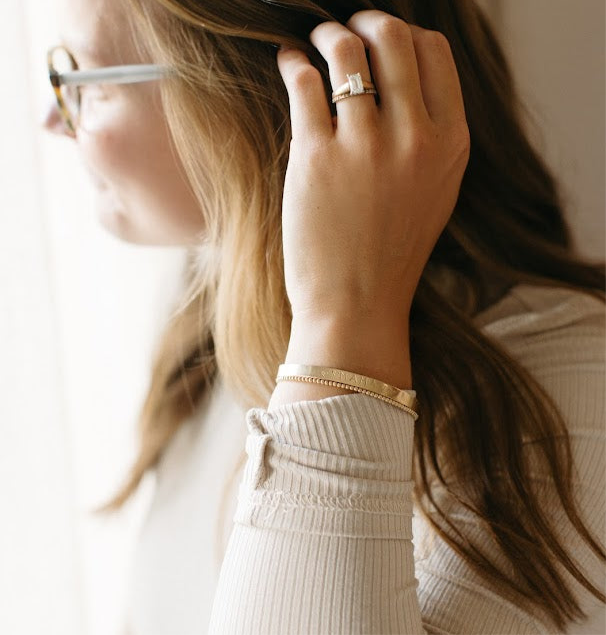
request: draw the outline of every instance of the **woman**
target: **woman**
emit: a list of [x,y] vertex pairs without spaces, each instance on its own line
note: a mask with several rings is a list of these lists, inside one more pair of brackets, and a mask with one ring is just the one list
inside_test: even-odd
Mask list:
[[[158,488],[141,538],[130,627],[134,633],[233,633],[590,633],[604,606],[604,385],[604,267],[583,262],[572,250],[555,182],[525,136],[510,72],[485,17],[472,0],[399,0],[374,2],[230,0],[132,0],[125,6],[105,0],[68,0],[63,45],[49,57],[60,107],[49,114],[48,128],[73,136],[98,185],[101,219],[112,232],[132,242],[188,245],[191,253],[187,292],[161,343],[142,417],[142,448],[129,480],[109,507],[120,507],[151,468],[158,473]],[[209,568],[216,516],[227,516],[228,545],[220,548],[221,572],[218,581]],[[59,67],[61,55],[70,68],[90,69],[137,64],[126,71],[68,75]]]

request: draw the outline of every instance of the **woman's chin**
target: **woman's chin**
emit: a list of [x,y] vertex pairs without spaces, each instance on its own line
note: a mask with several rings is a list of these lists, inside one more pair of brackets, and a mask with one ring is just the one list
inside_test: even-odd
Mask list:
[[97,204],[97,217],[100,224],[103,228],[115,237],[123,241],[131,243],[140,243],[136,236],[131,224],[126,213],[121,210],[121,208],[114,205],[108,205],[106,201],[99,200]]
[[119,208],[104,206],[99,206],[98,213],[98,218],[99,222],[103,228],[115,237],[120,240],[131,244],[145,246],[171,246],[180,245],[180,243],[170,242],[164,237],[150,233],[150,227],[138,227],[132,220],[128,213]]
[[180,226],[176,228],[161,221],[165,219],[135,213],[121,202],[108,187],[97,188],[96,210],[98,221],[103,228],[115,237],[122,241],[138,245],[169,247],[187,247],[199,244],[199,227],[193,227],[188,231]]

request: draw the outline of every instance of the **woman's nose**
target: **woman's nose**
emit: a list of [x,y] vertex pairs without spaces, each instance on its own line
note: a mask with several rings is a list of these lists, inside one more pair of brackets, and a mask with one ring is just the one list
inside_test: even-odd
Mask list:
[[42,125],[45,130],[51,133],[71,137],[75,137],[75,135],[69,130],[59,112],[56,102],[50,100],[46,107],[45,114],[43,118]]

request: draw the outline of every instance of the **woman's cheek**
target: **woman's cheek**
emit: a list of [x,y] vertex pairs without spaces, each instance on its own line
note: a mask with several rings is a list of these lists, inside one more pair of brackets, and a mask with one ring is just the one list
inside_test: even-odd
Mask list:
[[128,156],[130,144],[119,118],[106,116],[98,111],[87,111],[88,117],[82,123],[78,130],[77,140],[82,161],[88,172],[95,190],[95,212],[100,224],[117,237],[127,240],[133,240],[129,208],[131,204],[127,193],[133,178],[133,160]]
[[127,133],[115,118],[104,117],[97,113],[89,113],[92,115],[83,120],[78,132],[78,143],[82,157],[97,184],[101,181],[105,187],[118,185],[120,182],[128,179],[128,166],[132,161],[129,152],[132,147],[128,140]]

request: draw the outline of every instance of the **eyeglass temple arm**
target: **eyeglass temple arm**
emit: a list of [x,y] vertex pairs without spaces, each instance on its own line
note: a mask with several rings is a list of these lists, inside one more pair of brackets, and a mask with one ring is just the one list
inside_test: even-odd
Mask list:
[[81,85],[107,83],[116,84],[145,82],[163,78],[171,73],[171,69],[166,66],[151,64],[147,65],[141,64],[118,66],[97,69],[68,71],[63,73],[57,73],[56,78],[60,84],[67,85]]

